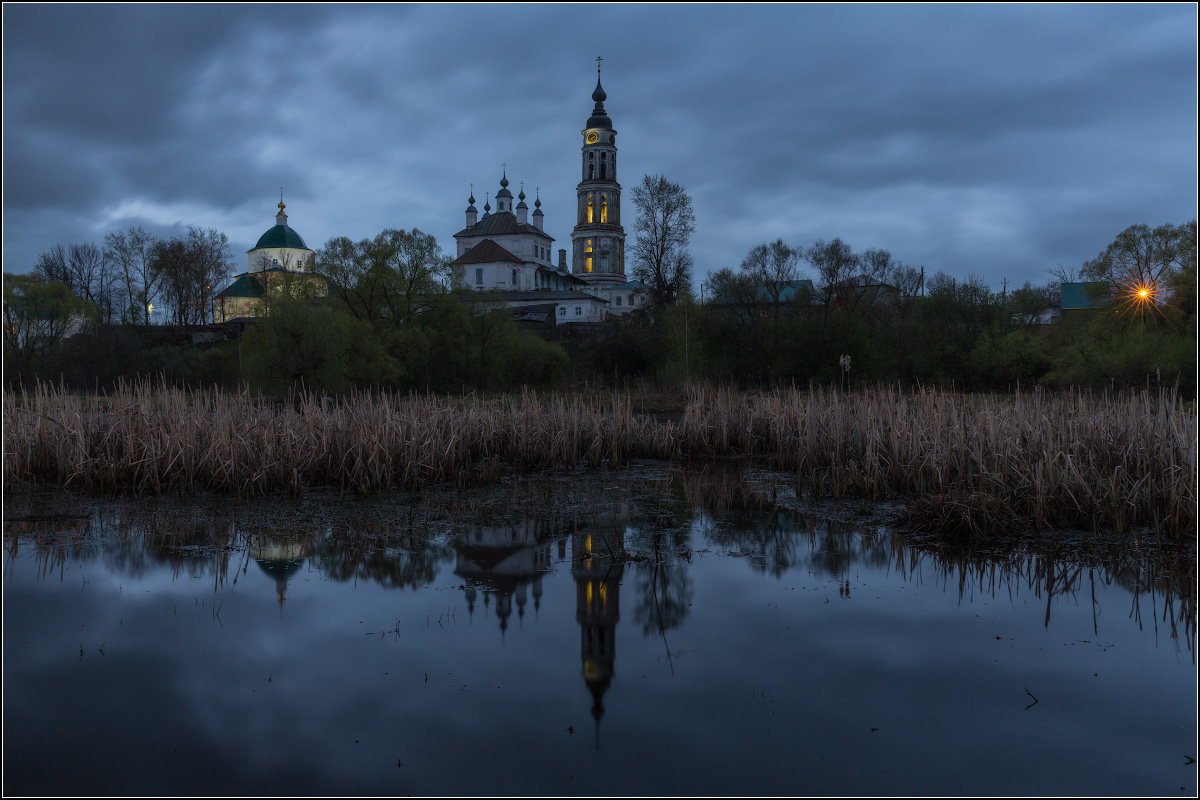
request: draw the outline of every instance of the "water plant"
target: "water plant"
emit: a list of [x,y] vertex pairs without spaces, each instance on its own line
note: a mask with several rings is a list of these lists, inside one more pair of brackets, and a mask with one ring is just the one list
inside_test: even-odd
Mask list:
[[975,533],[1000,533],[1019,527],[1155,527],[1176,537],[1196,534],[1196,412],[1171,391],[1020,393],[1011,396],[967,395],[940,390],[906,391],[885,386],[849,393],[828,389],[752,392],[693,385],[682,420],[662,423],[633,412],[629,399],[616,392],[602,402],[532,393],[488,399],[362,392],[337,400],[306,391],[279,403],[221,390],[189,391],[141,383],[120,386],[107,397],[80,398],[46,383],[4,396],[4,485],[42,483],[104,493],[228,493],[241,496],[332,486],[358,493],[444,482],[496,481],[504,468],[525,471],[622,465],[628,459],[751,456],[796,476],[797,486],[831,498],[911,499],[907,521],[915,527],[956,526]]

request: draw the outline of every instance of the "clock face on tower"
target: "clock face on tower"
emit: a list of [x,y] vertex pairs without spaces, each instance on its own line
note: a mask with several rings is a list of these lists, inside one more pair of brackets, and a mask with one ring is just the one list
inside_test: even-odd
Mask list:
[[593,131],[588,133],[586,137],[586,142],[589,144],[594,144],[598,142],[599,137],[598,133]]

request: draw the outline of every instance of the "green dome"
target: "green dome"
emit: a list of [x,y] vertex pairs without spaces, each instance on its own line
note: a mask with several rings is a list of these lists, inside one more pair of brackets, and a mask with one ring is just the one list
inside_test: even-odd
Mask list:
[[307,245],[296,231],[286,224],[276,224],[262,235],[253,249],[276,248],[292,248],[308,250]]

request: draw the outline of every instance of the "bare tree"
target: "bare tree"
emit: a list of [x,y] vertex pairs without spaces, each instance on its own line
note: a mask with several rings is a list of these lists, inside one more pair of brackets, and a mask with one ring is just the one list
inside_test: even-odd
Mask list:
[[806,251],[806,258],[816,268],[818,277],[817,297],[824,303],[826,315],[838,293],[838,289],[853,277],[859,266],[859,257],[853,253],[852,248],[838,237],[827,243],[823,240],[819,240]]
[[122,292],[123,318],[131,322],[150,324],[150,307],[158,295],[160,278],[155,269],[153,255],[158,239],[145,231],[141,226],[131,226],[128,231],[111,233],[105,237],[104,256],[114,274],[116,290]]
[[194,269],[195,281],[194,288],[198,311],[197,323],[202,324],[211,320],[213,300],[222,287],[230,278],[234,262],[226,235],[212,228],[204,229],[190,226],[188,233],[188,242],[195,264]]
[[105,258],[102,250],[94,242],[67,245],[56,245],[41,254],[34,268],[34,273],[49,281],[57,281],[66,285],[73,295],[95,306],[101,322],[110,322],[114,314],[115,296],[114,275],[112,267]]
[[754,246],[741,264],[742,272],[752,278],[766,293],[773,304],[773,316],[778,317],[781,296],[798,279],[798,267],[802,254],[801,250],[787,245],[781,238],[772,243]]
[[189,228],[187,236],[159,242],[153,252],[153,267],[161,282],[161,293],[169,309],[171,322],[178,325],[203,324],[209,320],[212,300],[222,284],[230,275],[232,263],[227,237],[214,229],[202,229],[194,226]]
[[1107,281],[1114,290],[1124,295],[1143,290],[1156,294],[1166,289],[1170,278],[1182,271],[1189,262],[1194,263],[1196,250],[1196,222],[1192,222],[1177,226],[1168,224],[1152,229],[1145,224],[1134,225],[1121,232],[1111,244],[1093,260],[1085,262],[1081,270],[1084,276],[1096,281]]
[[635,228],[637,235],[633,247],[633,276],[648,286],[656,305],[674,304],[680,295],[690,290],[693,260],[687,249],[695,226],[695,220],[691,198],[680,185],[669,182],[663,175],[644,176],[642,183],[633,189],[633,199],[638,212]]

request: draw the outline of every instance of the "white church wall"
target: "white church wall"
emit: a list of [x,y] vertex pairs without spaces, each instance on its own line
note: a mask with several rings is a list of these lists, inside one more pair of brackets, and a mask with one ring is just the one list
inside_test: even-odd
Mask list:
[[311,251],[295,248],[264,248],[252,250],[248,254],[248,272],[259,272],[274,267],[278,267],[298,272],[309,270],[309,261],[312,255]]

